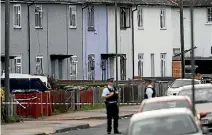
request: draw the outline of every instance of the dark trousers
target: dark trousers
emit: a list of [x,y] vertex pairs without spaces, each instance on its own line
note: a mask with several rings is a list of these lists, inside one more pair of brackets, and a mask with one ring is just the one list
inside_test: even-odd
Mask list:
[[119,113],[119,109],[117,103],[108,103],[106,104],[107,118],[107,132],[111,132],[112,126],[112,118],[114,121],[113,126],[114,132],[118,132],[118,125]]

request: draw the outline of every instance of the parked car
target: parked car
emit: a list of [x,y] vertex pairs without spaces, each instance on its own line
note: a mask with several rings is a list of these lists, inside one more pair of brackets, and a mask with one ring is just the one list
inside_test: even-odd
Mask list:
[[[189,135],[203,135],[203,133],[199,126],[195,123],[195,119],[190,109],[184,108],[173,108],[171,109],[164,109],[151,111],[140,113],[134,114],[130,120],[130,123],[127,131],[127,135]],[[207,133],[207,130],[204,130],[204,133]]]
[[175,108],[180,108],[184,107],[189,108],[192,110],[192,103],[190,99],[188,97],[184,96],[162,96],[164,97],[159,97],[148,99],[143,100],[140,107],[138,112],[142,112],[156,110],[162,109]]
[[[143,102],[142,102],[140,107],[138,111],[138,113],[149,111],[156,110],[164,109],[175,108],[187,108],[191,110],[193,109],[193,105],[192,102],[189,97],[185,96],[162,96],[164,97],[159,97],[143,100]],[[196,119],[196,123],[201,127],[200,117],[197,114],[195,118]]]
[[[199,84],[194,86],[195,90],[195,108],[200,117],[203,127],[207,127],[210,133],[211,131],[212,133],[212,84]],[[182,88],[178,93],[178,95],[183,96],[188,96],[191,100],[192,98],[192,85],[190,85]]]
[[[174,94],[174,96],[178,93],[179,89],[178,88],[189,85],[193,84],[192,83],[192,79],[176,79],[169,87],[168,85],[168,90],[166,91],[166,95],[169,96],[173,96]],[[199,80],[195,79],[195,84],[201,84],[201,80]]]

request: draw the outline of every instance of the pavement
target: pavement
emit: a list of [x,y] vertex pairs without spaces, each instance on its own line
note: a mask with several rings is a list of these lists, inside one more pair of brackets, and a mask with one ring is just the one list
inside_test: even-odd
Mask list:
[[[100,125],[86,129],[78,130],[69,131],[61,133],[57,133],[53,135],[107,135],[106,128],[106,124],[102,124]],[[126,132],[128,127],[129,121],[131,119],[127,118],[125,119],[120,119],[119,122],[119,131],[122,132],[122,135],[125,135]]]
[[[71,113],[62,114],[57,116],[50,116],[43,119],[44,120],[48,121],[51,120],[49,121],[56,120],[77,120],[94,119],[106,119],[106,112],[105,108],[103,109],[98,109],[94,110],[82,111]],[[133,114],[138,111],[140,105],[134,105],[130,106],[126,106],[120,107],[120,109],[119,116],[122,117],[129,117]]]
[[[14,133],[17,135],[31,135],[46,134],[50,134],[62,132],[67,132],[71,130],[82,129],[86,129],[92,127],[93,127],[107,123],[106,122],[105,117],[106,119],[106,114],[105,109],[95,109],[97,110],[82,111],[63,114],[46,117],[38,120],[20,122],[20,123],[9,124],[5,125],[1,125],[1,135],[14,135]],[[139,105],[131,105],[133,106],[128,106],[120,107],[120,117],[123,118],[129,117],[135,113],[136,113],[139,107]]]

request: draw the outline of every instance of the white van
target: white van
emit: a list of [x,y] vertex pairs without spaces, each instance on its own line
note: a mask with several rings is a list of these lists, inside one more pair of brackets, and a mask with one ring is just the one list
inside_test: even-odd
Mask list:
[[[26,74],[14,73],[10,73],[9,76],[9,78],[30,78],[28,79],[33,78],[38,78],[44,83],[46,87],[50,87],[48,85],[48,78],[45,76],[34,75]],[[5,76],[5,74],[4,72],[1,76],[1,78],[3,78],[4,80]]]

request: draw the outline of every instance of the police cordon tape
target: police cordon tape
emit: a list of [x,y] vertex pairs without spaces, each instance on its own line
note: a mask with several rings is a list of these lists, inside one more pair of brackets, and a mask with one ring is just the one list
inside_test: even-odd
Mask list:
[[[95,105],[106,104],[104,103],[38,103],[24,102],[4,102],[1,104],[10,104],[8,105],[15,104],[20,105],[21,103],[21,105],[25,104],[32,105],[38,105],[42,104],[45,105],[49,104],[56,105]],[[137,105],[142,104],[140,102],[138,103],[119,103],[117,104],[124,105]]]

